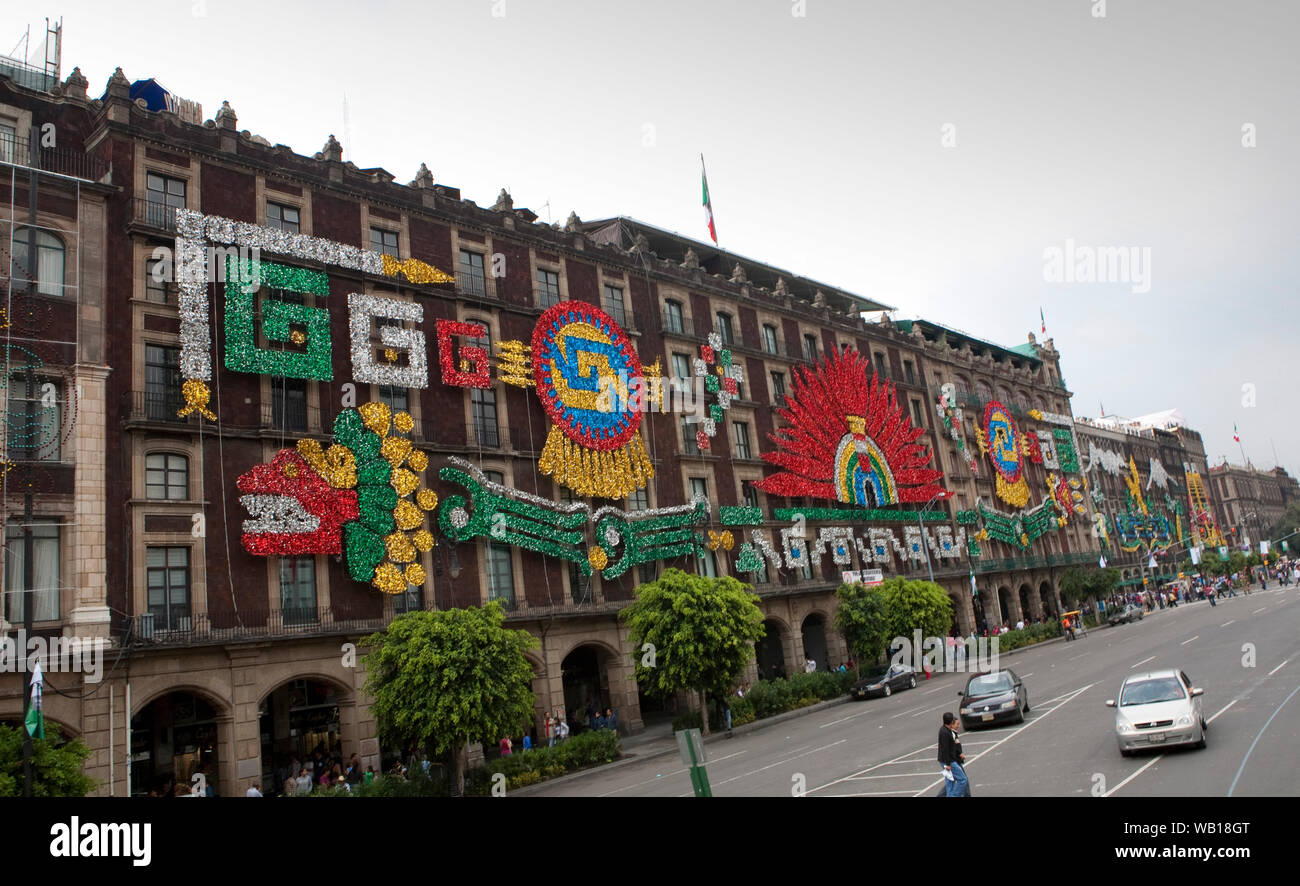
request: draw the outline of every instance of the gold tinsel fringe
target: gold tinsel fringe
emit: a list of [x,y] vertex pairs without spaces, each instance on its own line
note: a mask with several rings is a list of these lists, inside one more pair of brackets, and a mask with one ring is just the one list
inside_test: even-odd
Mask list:
[[653,474],[653,467],[639,434],[624,446],[612,451],[591,450],[573,442],[557,427],[551,427],[538,464],[539,470],[581,496],[614,499],[625,499],[632,491],[644,487]]

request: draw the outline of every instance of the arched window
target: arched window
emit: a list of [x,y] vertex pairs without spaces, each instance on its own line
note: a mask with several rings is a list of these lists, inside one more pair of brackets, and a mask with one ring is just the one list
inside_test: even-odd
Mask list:
[[11,278],[17,285],[24,285],[29,281],[36,282],[36,291],[43,295],[62,296],[64,284],[65,252],[62,240],[47,231],[37,230],[35,238],[37,251],[36,260],[36,280],[31,281],[28,262],[29,228],[22,228],[15,231],[13,235]]

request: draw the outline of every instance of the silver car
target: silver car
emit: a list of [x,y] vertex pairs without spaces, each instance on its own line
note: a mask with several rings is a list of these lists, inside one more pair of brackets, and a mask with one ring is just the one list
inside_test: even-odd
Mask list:
[[1128,677],[1121,687],[1118,703],[1108,699],[1107,706],[1116,708],[1115,730],[1121,755],[1128,756],[1136,750],[1187,744],[1203,749],[1208,725],[1203,717],[1202,704],[1203,689],[1195,687],[1184,672],[1174,669],[1165,669]]

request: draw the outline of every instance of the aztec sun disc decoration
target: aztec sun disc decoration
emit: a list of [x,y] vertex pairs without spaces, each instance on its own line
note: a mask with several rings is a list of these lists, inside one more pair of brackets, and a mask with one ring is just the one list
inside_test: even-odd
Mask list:
[[536,392],[553,424],[539,460],[539,470],[580,495],[622,499],[636,489],[644,487],[654,472],[640,436],[641,410],[634,393],[645,389],[642,365],[627,335],[612,318],[596,307],[583,302],[564,301],[543,312],[534,329],[530,348]]
[[981,450],[985,452],[996,473],[996,495],[1012,506],[1023,508],[1028,503],[1028,486],[1023,474],[1022,454],[1025,450],[1025,444],[1020,431],[1008,408],[995,399],[986,404],[982,429],[977,429],[977,436]]
[[870,362],[854,349],[831,355],[812,370],[797,366],[787,406],[775,412],[791,425],[769,436],[782,451],[761,453],[764,460],[785,470],[753,484],[765,492],[786,497],[814,496],[866,507],[925,502],[948,494],[938,483],[943,472],[928,467],[932,454],[915,442],[925,431],[914,427],[896,400],[894,386],[875,377]]
[[334,443],[325,449],[314,439],[301,439],[295,449],[281,449],[269,464],[255,466],[236,480],[241,502],[251,517],[244,522],[241,540],[245,550],[255,555],[346,554],[348,573],[356,581],[368,581],[383,593],[396,594],[425,583],[426,575],[416,552],[428,552],[435,543],[431,532],[423,527],[424,513],[437,507],[437,495],[421,485],[417,473],[427,469],[428,457],[403,436],[413,429],[413,418],[405,412],[394,413],[383,402],[371,402],[339,414],[334,425]]

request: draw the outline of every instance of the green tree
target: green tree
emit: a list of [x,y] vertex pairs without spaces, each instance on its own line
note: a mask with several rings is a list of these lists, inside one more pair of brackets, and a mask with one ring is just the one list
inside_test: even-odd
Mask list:
[[954,611],[951,599],[941,586],[933,582],[896,577],[884,581],[879,587],[883,607],[887,642],[897,637],[905,637],[910,641],[916,628],[921,630],[923,638],[947,636],[953,624]]
[[477,741],[494,741],[525,729],[533,714],[532,669],[523,653],[538,644],[526,631],[505,629],[501,604],[493,601],[484,607],[408,613],[395,619],[385,631],[365,638],[366,692],[370,693],[380,741],[406,749],[417,745],[439,755],[450,753],[454,758],[454,786],[459,793],[464,775],[464,746]]
[[1095,600],[1111,596],[1120,581],[1120,571],[1113,568],[1084,568],[1072,567],[1063,574],[1060,583],[1060,592],[1065,602],[1074,607],[1087,600]]
[[[63,742],[58,725],[46,720],[46,738],[33,740],[32,771],[32,797],[84,797],[96,786],[96,782],[84,774],[82,767],[92,751],[79,739]],[[22,757],[23,733],[25,727],[0,724],[0,797],[22,797],[24,780]]]
[[636,601],[619,612],[621,618],[627,622],[637,678],[652,694],[667,695],[679,691],[698,692],[703,734],[708,734],[706,692],[728,693],[754,655],[754,644],[764,637],[763,615],[750,588],[731,577],[712,579],[669,568],[655,581],[636,587]]
[[869,587],[861,583],[841,584],[836,593],[839,603],[833,625],[843,634],[854,657],[859,676],[863,662],[874,662],[885,650],[888,642],[891,638],[886,621],[884,598],[878,587]]
[[[1292,538],[1288,539],[1288,546],[1294,548],[1295,537],[1293,533],[1300,532],[1300,500],[1289,503],[1279,520],[1270,530],[1269,539],[1276,541],[1292,535]],[[1276,546],[1280,553],[1280,544]]]

